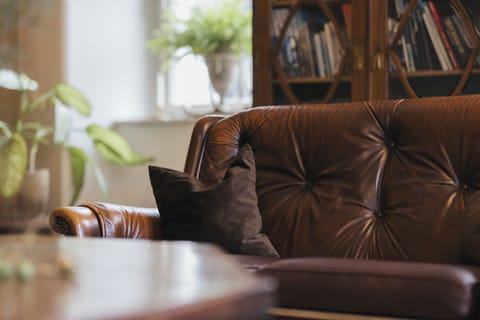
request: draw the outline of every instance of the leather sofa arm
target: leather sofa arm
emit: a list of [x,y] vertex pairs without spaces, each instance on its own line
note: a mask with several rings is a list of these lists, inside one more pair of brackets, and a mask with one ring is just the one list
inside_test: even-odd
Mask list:
[[161,238],[160,215],[156,208],[149,208],[126,206],[108,203],[98,202],[87,202],[76,206],[56,208],[49,216],[49,224],[52,230],[57,233],[69,236],[86,237],[120,238],[141,239],[150,239],[155,240]]

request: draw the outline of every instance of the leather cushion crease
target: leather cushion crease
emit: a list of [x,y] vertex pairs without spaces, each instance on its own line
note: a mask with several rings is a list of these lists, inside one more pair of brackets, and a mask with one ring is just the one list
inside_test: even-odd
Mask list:
[[151,166],[149,168],[150,180],[159,211],[163,213],[160,218],[163,239],[170,240],[185,240],[214,243],[221,246],[227,251],[234,254],[244,254],[264,256],[278,256],[277,252],[265,235],[261,233],[262,225],[261,217],[257,205],[257,198],[255,190],[255,162],[251,148],[248,144],[241,148],[238,155],[232,160],[223,180],[213,185],[208,185],[184,173],[169,169]]

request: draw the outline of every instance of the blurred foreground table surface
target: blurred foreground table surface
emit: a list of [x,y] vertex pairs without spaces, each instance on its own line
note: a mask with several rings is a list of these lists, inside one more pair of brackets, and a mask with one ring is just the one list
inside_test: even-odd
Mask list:
[[[169,242],[117,239],[86,239],[36,235],[27,236],[5,235],[0,237],[0,257],[7,261],[19,261],[26,259],[34,263],[36,275],[27,281],[22,281],[14,275],[0,280],[0,319],[160,319],[164,320],[175,319],[264,319],[267,311],[272,304],[273,283],[270,279],[258,278],[244,270],[230,257],[214,246],[187,242]],[[59,269],[58,259],[71,266],[72,274],[66,278]]]

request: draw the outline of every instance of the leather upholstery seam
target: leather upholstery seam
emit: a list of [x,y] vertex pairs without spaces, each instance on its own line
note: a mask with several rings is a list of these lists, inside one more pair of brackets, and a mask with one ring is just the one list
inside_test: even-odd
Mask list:
[[93,212],[99,224],[101,233],[101,237],[105,238],[106,236],[106,227],[104,222],[104,218],[103,216],[96,206],[95,206],[90,203],[83,203],[79,205],[89,209]]
[[[376,189],[376,208],[372,209],[378,211],[383,211],[382,204],[383,200],[382,193],[382,188],[384,184],[384,179],[385,169],[387,165],[388,156],[383,162],[382,166],[381,166]],[[369,113],[376,125],[381,131],[386,138],[391,139],[390,135],[387,133],[387,129],[382,126],[380,121],[375,113],[371,104],[367,100],[364,103],[365,108],[367,109]],[[386,143],[386,141],[383,142]]]
[[[458,282],[445,281],[444,279],[440,279],[436,280],[431,278],[419,277],[415,277],[401,276],[401,277],[393,275],[392,276],[388,275],[381,275],[373,273],[358,274],[356,273],[345,273],[323,272],[317,272],[305,270],[281,270],[271,269],[267,266],[263,269],[265,272],[284,273],[288,273],[297,274],[297,276],[300,271],[303,274],[308,274],[310,275],[315,274],[321,276],[329,276],[336,275],[341,276],[364,277],[385,278],[389,278],[399,280],[406,280],[428,282],[432,282],[446,284],[455,284]],[[476,280],[471,282],[464,284],[466,285],[477,285]]]
[[[288,118],[288,131],[292,144],[293,147],[295,151],[295,157],[304,179],[306,178],[306,173],[303,162],[298,143],[298,140],[294,133],[293,126],[293,124],[294,108],[291,108],[290,111]],[[295,110],[303,110],[299,108]],[[296,112],[299,113],[300,111]]]

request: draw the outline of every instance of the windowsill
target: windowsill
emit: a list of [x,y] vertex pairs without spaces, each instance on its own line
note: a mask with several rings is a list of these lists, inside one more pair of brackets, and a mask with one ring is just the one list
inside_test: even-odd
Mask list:
[[140,119],[136,120],[125,120],[115,121],[114,126],[119,125],[149,126],[153,126],[161,124],[179,124],[194,123],[203,116],[212,113],[208,113],[195,115],[184,112],[182,108],[171,108],[167,110],[165,109],[157,109],[155,114],[153,114],[151,118]]
[[157,114],[154,116],[161,121],[168,122],[179,122],[177,121],[183,122],[187,121],[188,122],[197,120],[203,116],[215,113],[215,109],[210,106],[201,106],[190,109],[198,109],[194,111],[191,111],[184,107],[179,107],[161,108],[157,109]]
[[226,116],[231,115],[237,112],[241,111],[246,109],[237,110],[230,112],[221,112],[217,111],[212,108],[203,108],[199,107],[195,112],[187,112],[184,108],[178,107],[179,108],[158,109],[156,114],[151,118],[142,119],[136,120],[126,120],[116,121],[113,125],[145,125],[172,124],[193,123],[202,117],[208,115],[218,114]]

